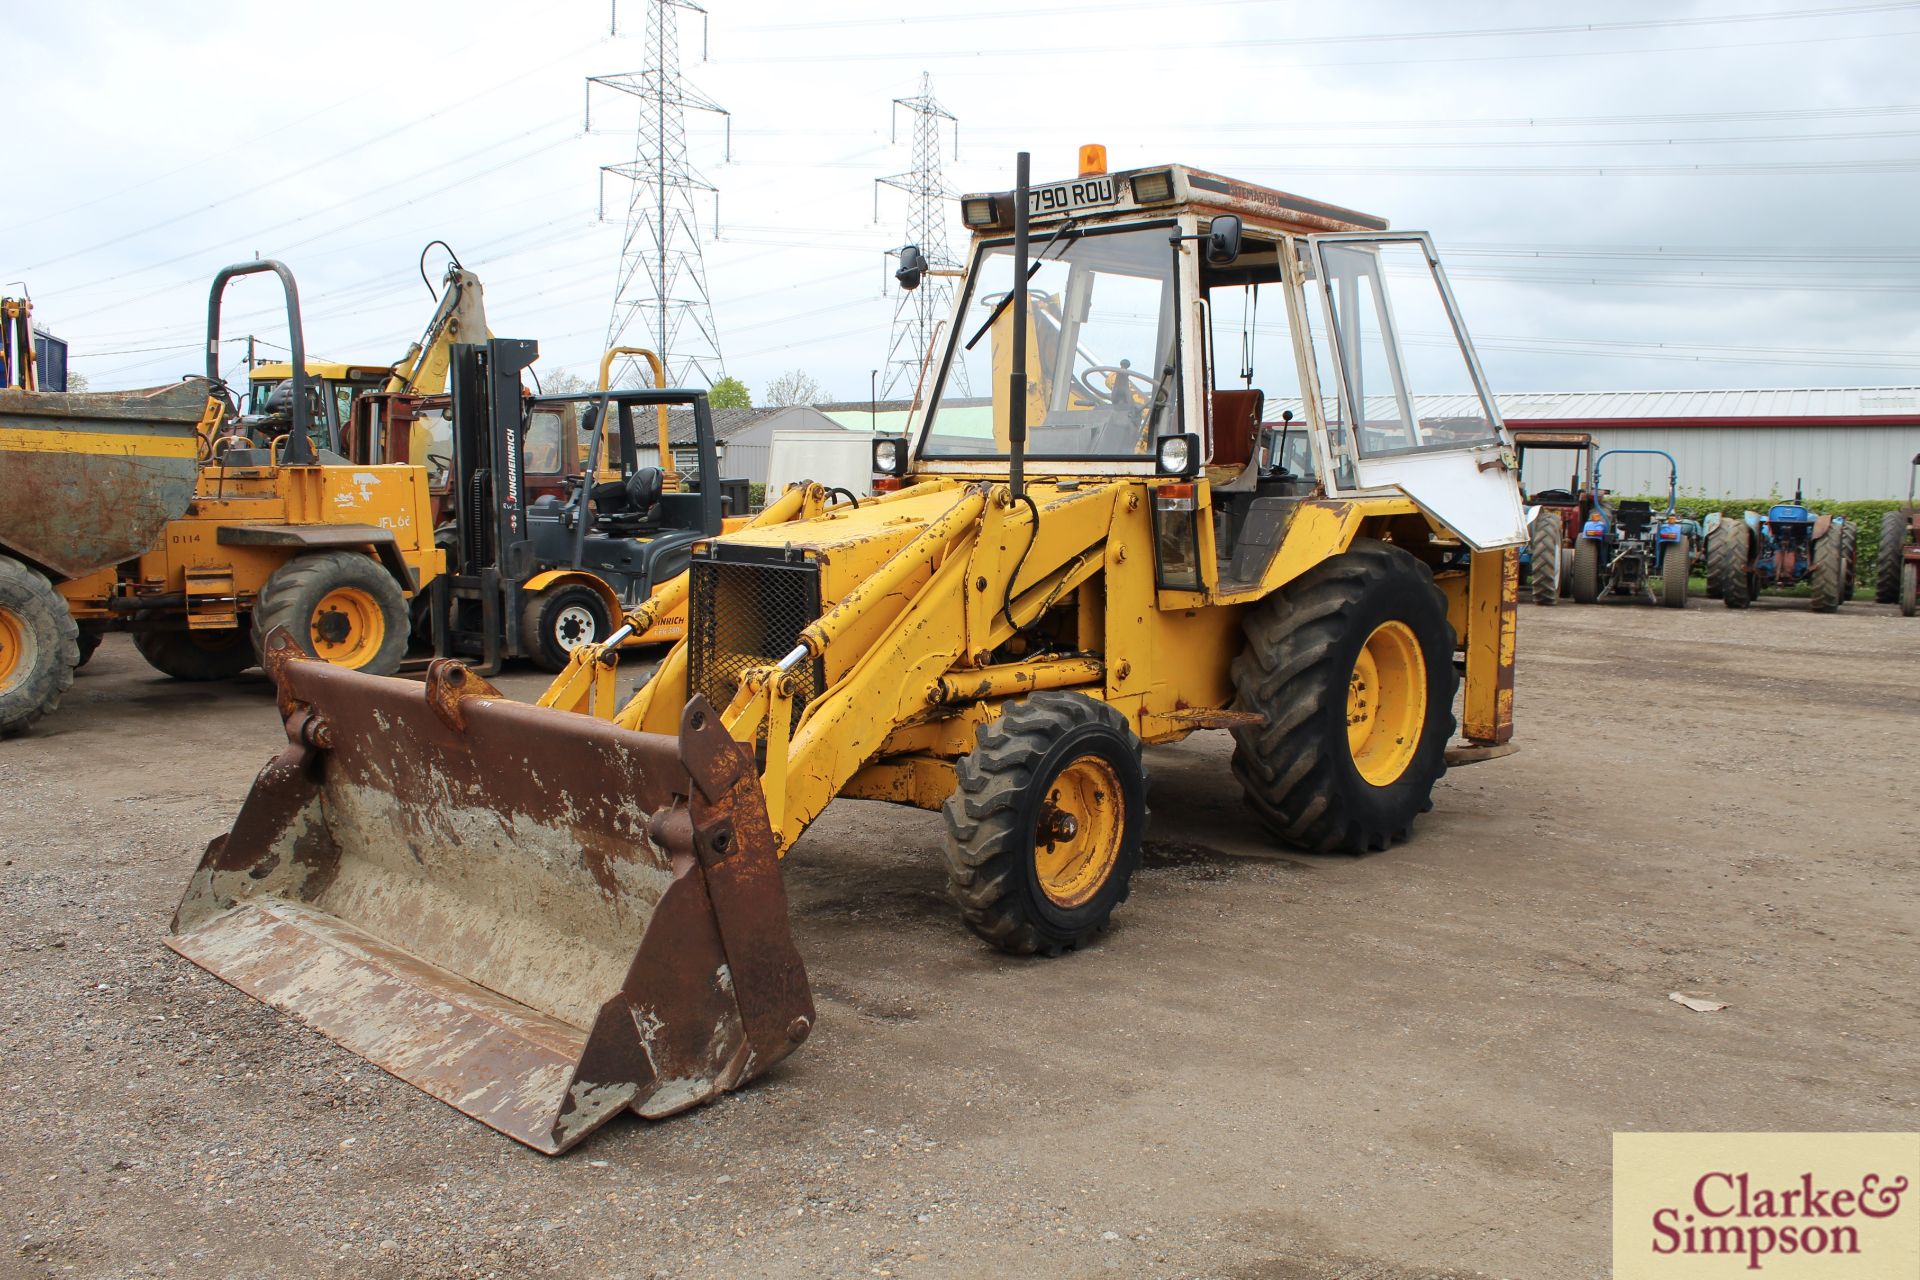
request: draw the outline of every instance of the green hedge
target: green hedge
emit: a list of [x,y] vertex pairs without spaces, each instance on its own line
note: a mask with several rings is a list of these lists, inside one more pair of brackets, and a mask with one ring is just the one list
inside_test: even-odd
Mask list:
[[[1899,500],[1869,500],[1838,502],[1816,500],[1805,503],[1815,514],[1830,514],[1842,517],[1858,525],[1856,576],[1856,585],[1872,587],[1882,519],[1885,513],[1904,506]],[[1700,521],[1715,511],[1733,519],[1750,510],[1764,514],[1770,506],[1791,500],[1781,496],[1760,498],[1720,500],[1681,496],[1675,505],[1681,515]],[[1652,503],[1656,511],[1664,509],[1665,495],[1642,499]]]

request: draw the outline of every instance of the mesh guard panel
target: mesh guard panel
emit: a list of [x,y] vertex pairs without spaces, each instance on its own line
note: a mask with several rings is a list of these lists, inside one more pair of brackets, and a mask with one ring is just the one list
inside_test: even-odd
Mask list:
[[[730,705],[748,668],[776,663],[797,647],[801,630],[820,615],[820,578],[818,564],[808,560],[788,560],[784,552],[730,547],[724,560],[714,553],[695,557],[690,566],[690,618],[689,675],[691,687],[720,710]],[[798,685],[793,702],[794,724],[823,684],[821,662],[805,663],[793,672]]]

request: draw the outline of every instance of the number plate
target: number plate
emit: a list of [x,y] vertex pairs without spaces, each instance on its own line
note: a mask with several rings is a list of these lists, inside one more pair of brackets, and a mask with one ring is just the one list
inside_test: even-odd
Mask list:
[[1117,202],[1116,184],[1111,176],[1101,176],[1031,188],[1029,192],[1029,216],[1038,216],[1112,204]]

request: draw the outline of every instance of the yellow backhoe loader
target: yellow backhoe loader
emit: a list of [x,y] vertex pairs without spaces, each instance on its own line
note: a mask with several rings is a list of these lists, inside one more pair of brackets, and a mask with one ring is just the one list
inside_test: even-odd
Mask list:
[[[1179,165],[1110,173],[1094,148],[1076,178],[1033,186],[1022,154],[1015,189],[965,197],[971,260],[910,435],[875,442],[876,498],[836,501],[818,485],[792,487],[747,526],[700,543],[688,572],[637,607],[606,642],[578,647],[537,707],[511,702],[465,666],[441,661],[416,685],[307,661],[286,635],[267,638],[290,745],[264,769],[229,834],[211,844],[179,907],[169,944],[181,954],[483,1122],[548,1154],[563,1151],[622,1108],[658,1118],[708,1100],[769,1068],[805,1039],[816,1016],[788,920],[779,860],[836,796],[941,810],[950,890],[965,924],[1004,952],[1053,955],[1091,942],[1126,898],[1146,824],[1146,746],[1227,729],[1252,815],[1278,845],[1326,853],[1379,851],[1408,834],[1446,767],[1510,751],[1517,548],[1525,536],[1512,452],[1429,239],[1366,215]],[[619,640],[684,605],[689,631],[624,707],[613,693]],[[903,252],[901,284],[917,286],[926,262]],[[1446,417],[1415,412],[1445,392]]]

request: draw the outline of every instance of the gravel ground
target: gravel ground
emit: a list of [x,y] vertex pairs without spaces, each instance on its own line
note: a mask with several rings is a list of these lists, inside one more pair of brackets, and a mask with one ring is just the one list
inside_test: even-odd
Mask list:
[[[822,1018],[811,1042],[762,1081],[718,1104],[658,1125],[622,1118],[561,1161],[533,1154],[258,1005],[162,948],[160,938],[202,844],[229,823],[255,771],[282,739],[263,677],[211,689],[168,682],[114,638],[33,737],[0,744],[0,1064],[9,1122],[0,1144],[0,1274],[26,1276],[936,1276],[1004,1274],[1395,1280],[1608,1275],[1610,1133],[1623,1129],[1915,1129],[1920,831],[1913,772],[1920,719],[1920,625],[1870,605],[1821,618],[1784,599],[1739,615],[1703,601],[1681,614],[1628,605],[1523,611],[1515,757],[1452,773],[1410,842],[1364,860],[1274,854],[1249,830],[1218,733],[1152,753],[1154,825],[1134,895],[1101,945],[1056,962],[1020,962],[988,952],[959,927],[941,893],[938,816],[843,800],[800,842],[785,870]],[[1730,1002],[1708,1015],[1669,1002],[1674,990]],[[516,673],[505,683],[530,698],[544,679]]]

